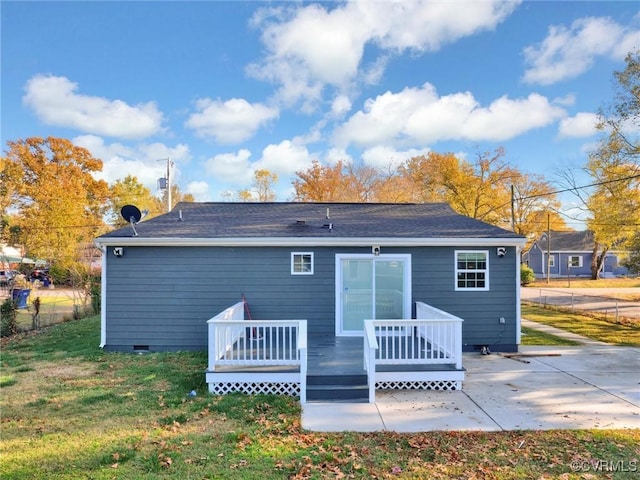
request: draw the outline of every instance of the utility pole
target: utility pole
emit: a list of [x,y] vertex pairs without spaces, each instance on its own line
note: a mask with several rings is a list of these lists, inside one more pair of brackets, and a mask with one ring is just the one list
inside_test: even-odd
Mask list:
[[167,159],[167,172],[166,176],[167,180],[167,212],[170,212],[172,207],[172,202],[171,175],[171,168],[172,164],[171,159],[169,156]]
[[551,255],[550,246],[550,215],[551,214],[547,213],[547,260],[546,271],[547,269],[546,276],[546,283],[549,284],[550,282],[550,266],[551,260],[550,253]]
[[172,205],[172,200],[171,177],[171,167],[174,165],[169,156],[168,158],[159,160],[158,161],[167,161],[166,177],[160,178],[158,181],[160,190],[165,190],[166,188],[167,202],[166,209],[167,213],[171,211]]
[[511,218],[512,230],[515,234],[516,229],[515,224],[515,199],[514,186],[512,183],[511,188]]

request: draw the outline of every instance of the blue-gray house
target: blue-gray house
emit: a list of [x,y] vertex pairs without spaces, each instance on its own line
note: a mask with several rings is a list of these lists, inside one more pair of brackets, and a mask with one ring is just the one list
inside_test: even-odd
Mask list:
[[[376,344],[375,336],[385,327],[392,331],[395,343],[402,334],[422,334],[423,349],[433,348],[432,360],[449,355],[424,320],[434,314],[459,320],[462,329],[458,349],[471,351],[489,348],[495,351],[517,351],[520,331],[519,258],[526,239],[511,232],[456,213],[445,204],[258,203],[179,203],[170,213],[107,233],[95,241],[103,250],[102,281],[102,346],[105,350],[128,352],[209,349],[210,358],[215,348],[239,349],[238,338],[214,343],[216,319],[223,318],[233,323],[239,314],[243,320],[303,321],[308,349],[328,338],[345,342],[368,342]],[[390,328],[377,323],[367,327],[367,321],[394,320]],[[406,343],[402,355],[413,355]],[[247,303],[233,309],[243,297]],[[210,374],[216,368],[210,359]],[[415,323],[400,324],[404,319]]]
[[[543,233],[540,237],[523,256],[523,260],[534,272],[537,278],[545,278],[548,272],[550,278],[563,277],[590,277],[594,245],[594,238],[592,231],[551,231],[547,233]],[[612,277],[628,274],[627,269],[620,265],[619,258],[620,252],[610,252],[606,254],[600,277]]]

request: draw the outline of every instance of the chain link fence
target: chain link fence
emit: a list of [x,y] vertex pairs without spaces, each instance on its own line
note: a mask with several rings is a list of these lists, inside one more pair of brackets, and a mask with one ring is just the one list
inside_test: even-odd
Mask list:
[[532,294],[532,288],[523,299],[524,301],[543,306],[549,306],[558,307],[563,309],[596,315],[617,322],[626,322],[630,321],[635,323],[640,322],[640,303],[615,298],[611,296],[587,294],[550,289],[535,289],[537,294]]
[[[52,289],[31,285],[27,288],[18,290],[3,286],[0,290],[0,302],[3,306],[2,335],[26,332],[92,314],[93,310],[91,302],[85,293],[79,290],[63,288]],[[5,307],[9,300],[13,300],[13,305],[11,309]],[[5,324],[10,320],[11,326]]]

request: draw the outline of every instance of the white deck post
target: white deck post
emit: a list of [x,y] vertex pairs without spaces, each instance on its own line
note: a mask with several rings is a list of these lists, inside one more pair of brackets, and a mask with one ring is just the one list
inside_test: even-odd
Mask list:
[[307,321],[300,321],[298,324],[298,345],[300,364],[300,400],[301,404],[306,404],[307,375]]
[[454,342],[455,360],[456,358],[455,364],[457,369],[462,369],[462,321],[454,323],[455,337]]
[[216,347],[216,341],[215,337],[216,329],[215,323],[211,321],[208,321],[208,371],[215,371]]
[[367,374],[368,394],[369,403],[375,403],[376,371],[376,352],[379,347],[375,333],[375,329],[372,320],[365,320],[364,323],[364,363]]

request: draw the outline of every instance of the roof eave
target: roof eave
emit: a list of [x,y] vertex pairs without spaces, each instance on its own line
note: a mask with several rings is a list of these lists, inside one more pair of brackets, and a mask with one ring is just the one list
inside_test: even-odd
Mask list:
[[518,237],[506,238],[454,237],[432,238],[402,238],[380,237],[335,237],[331,238],[315,237],[246,237],[224,238],[146,238],[134,236],[130,237],[102,237],[95,240],[98,246],[167,246],[198,247],[206,246],[215,247],[299,247],[326,246],[355,247],[373,245],[390,247],[459,246],[463,247],[482,246],[503,246],[524,247],[527,238]]

